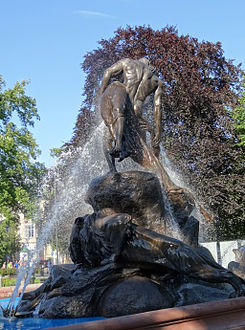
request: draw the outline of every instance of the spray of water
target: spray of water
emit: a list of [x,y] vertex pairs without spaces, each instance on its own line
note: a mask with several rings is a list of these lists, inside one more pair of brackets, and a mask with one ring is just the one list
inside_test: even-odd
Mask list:
[[[43,182],[41,189],[42,193],[46,194],[52,190],[54,195],[52,206],[49,210],[47,217],[39,230],[38,240],[35,251],[30,252],[29,257],[25,265],[20,267],[16,283],[15,289],[11,297],[7,308],[4,314],[13,315],[18,308],[14,308],[21,284],[24,283],[20,296],[19,303],[20,303],[27,285],[39,260],[45,245],[49,243],[53,236],[54,232],[58,229],[65,228],[64,236],[62,236],[69,247],[69,238],[73,222],[76,217],[87,213],[91,213],[92,209],[89,205],[84,202],[84,197],[90,183],[93,178],[104,174],[109,170],[103,152],[103,144],[104,124],[102,121],[95,130],[86,144],[82,147],[76,148],[76,150],[71,149],[61,154],[54,167],[50,169],[46,177]],[[141,169],[134,162],[129,160],[126,165],[118,164],[118,170],[124,170]],[[41,200],[44,198],[41,195]],[[50,188],[50,181],[52,186]]]
[[[186,182],[184,178],[181,174],[173,165],[167,155],[163,146],[161,146],[160,160],[164,168],[168,174],[171,180],[175,185],[183,188],[187,191],[189,191],[194,198],[195,202],[195,207],[193,210],[191,215],[196,218],[199,222],[199,243],[206,242],[208,238],[213,233],[214,229],[212,223],[209,223],[204,217],[201,211],[200,207],[205,208],[195,192],[190,186],[186,184]],[[178,228],[176,228],[176,222],[171,223],[176,233],[178,233]],[[175,237],[181,240],[181,234]],[[171,214],[171,207],[169,210]],[[173,219],[173,217],[170,218]]]
[[[63,241],[66,241],[68,249],[69,243],[69,238],[73,222],[76,217],[83,215],[92,211],[91,207],[84,202],[84,196],[92,179],[108,172],[108,167],[103,152],[103,147],[104,123],[100,122],[88,141],[84,146],[66,151],[61,154],[54,167],[50,169],[42,185],[42,192],[49,192],[53,191],[53,202],[39,231],[38,240],[36,250],[32,252],[25,266],[20,268],[15,289],[8,306],[8,315],[14,314],[15,309],[14,307],[21,283],[25,280],[20,296],[20,303],[23,296],[25,289],[38,262],[45,245],[49,243],[55,231],[59,230],[63,230],[62,235]],[[173,182],[179,186],[184,187],[184,183],[179,176],[173,171],[170,163],[163,149],[162,152],[161,161],[170,177]],[[118,171],[135,170],[145,170],[128,158],[126,161],[117,164]],[[169,207],[169,222],[172,228],[173,235],[177,238],[181,238],[179,229]],[[167,198],[163,189],[165,205],[168,205]]]

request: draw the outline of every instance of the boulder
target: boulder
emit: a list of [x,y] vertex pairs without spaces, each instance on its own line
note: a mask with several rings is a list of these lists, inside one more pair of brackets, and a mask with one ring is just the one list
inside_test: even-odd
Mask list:
[[156,230],[161,233],[165,232],[164,216],[166,212],[165,209],[161,186],[157,176],[149,172],[135,171],[126,171],[128,172],[114,173],[110,173],[92,180],[84,200],[91,205],[95,212],[108,208],[113,209],[114,213],[126,213],[131,215],[133,220],[135,223],[152,230]]
[[130,314],[139,313],[147,311],[160,309],[165,308],[169,308],[173,306],[174,302],[174,297],[167,288],[165,289],[161,288],[155,283],[146,278],[137,276],[131,278],[125,279],[114,284],[105,292],[102,298],[99,303],[98,310],[100,315],[106,317],[111,317]]

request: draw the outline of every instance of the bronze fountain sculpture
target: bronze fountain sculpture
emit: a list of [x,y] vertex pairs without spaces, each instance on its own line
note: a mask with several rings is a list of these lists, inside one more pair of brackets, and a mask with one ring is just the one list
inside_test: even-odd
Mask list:
[[[174,185],[158,159],[161,127],[161,89],[162,83],[156,74],[155,70],[146,59],[135,60],[124,59],[116,63],[105,72],[102,82],[101,115],[107,127],[105,134],[105,154],[111,172],[92,180],[84,200],[92,206],[94,212],[77,218],[73,226],[70,242],[70,256],[75,265],[61,265],[53,266],[50,277],[40,288],[33,292],[25,293],[18,309],[17,315],[31,314],[38,307],[40,317],[60,318],[58,317],[116,316],[140,312],[244,295],[245,291],[245,281],[214,261],[208,250],[198,245],[198,222],[191,214],[194,207],[193,197],[186,191]],[[181,230],[182,241],[169,236],[167,216],[167,207],[164,201],[161,182],[172,206],[176,222]],[[129,157],[144,167],[156,170],[160,177],[160,182],[156,175],[150,172],[142,171],[116,172],[115,159],[123,160]],[[142,106],[147,96],[154,91],[154,108],[155,130],[142,116]],[[151,135],[151,147],[147,144],[145,136],[147,130]],[[109,81],[121,74],[124,81]]]

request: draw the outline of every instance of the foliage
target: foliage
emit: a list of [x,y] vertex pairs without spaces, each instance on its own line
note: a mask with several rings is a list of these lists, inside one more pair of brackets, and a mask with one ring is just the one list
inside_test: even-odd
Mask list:
[[95,112],[90,110],[92,106],[92,103],[90,107],[85,106],[80,109],[78,118],[76,122],[73,136],[70,142],[65,143],[66,148],[70,148],[84,145],[91,133],[96,124],[96,114]]
[[50,151],[50,155],[55,158],[60,156],[63,151],[64,151],[64,147],[60,147],[62,148],[52,148]]
[[237,135],[239,139],[238,144],[241,146],[245,147],[245,79],[244,77],[243,90],[239,99],[239,106],[235,107],[232,112],[232,117],[234,120],[235,124],[234,124]]
[[16,238],[16,223],[20,212],[24,212],[26,217],[31,216],[35,208],[37,187],[44,172],[44,166],[35,161],[40,152],[36,143],[31,133],[28,128],[34,126],[34,120],[39,118],[37,111],[35,99],[26,95],[25,90],[27,81],[17,82],[12,89],[6,89],[4,81],[0,75],[0,192],[0,213],[2,220],[0,227],[0,260],[2,260],[7,253],[9,254],[18,250],[19,245]]
[[5,276],[16,275],[18,271],[18,269],[16,268],[6,268],[4,269],[0,269],[0,274],[1,276]]
[[34,271],[35,275],[40,275],[41,273],[41,267],[36,267]]
[[41,283],[40,279],[36,279],[35,277],[34,284],[40,284]]
[[16,284],[16,279],[12,278],[2,278],[2,287],[15,286]]
[[[87,75],[83,94],[85,99],[77,119],[76,126],[70,144],[74,146],[85,143],[87,133],[83,129],[86,125],[91,128],[96,111],[94,103],[101,79],[105,69],[120,59],[126,57],[137,59],[146,56],[156,68],[164,84],[162,142],[170,159],[177,169],[184,176],[186,183],[194,189],[206,208],[210,209],[215,216],[217,228],[221,228],[217,232],[218,238],[226,239],[245,235],[245,228],[242,224],[244,217],[245,202],[244,197],[244,164],[242,160],[242,147],[237,145],[238,138],[233,121],[226,108],[233,109],[237,104],[238,96],[241,86],[243,72],[240,65],[236,66],[232,61],[226,59],[220,42],[214,43],[206,41],[199,42],[196,38],[180,35],[174,27],[168,27],[155,31],[150,27],[140,26],[134,28],[118,29],[113,38],[106,40],[102,39],[99,43],[100,47],[86,55],[82,67]],[[152,114],[145,113],[149,120]]]
[[20,241],[19,237],[17,233],[17,223],[13,220],[15,219],[8,219],[10,218],[3,220],[0,224],[0,260],[1,262],[5,260],[6,262],[7,256],[13,255],[19,251],[21,247]]

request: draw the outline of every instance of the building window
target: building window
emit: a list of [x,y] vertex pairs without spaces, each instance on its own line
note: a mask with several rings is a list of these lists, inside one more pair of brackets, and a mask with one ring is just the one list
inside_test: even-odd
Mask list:
[[34,237],[34,224],[29,224],[25,225],[25,238],[30,238]]

